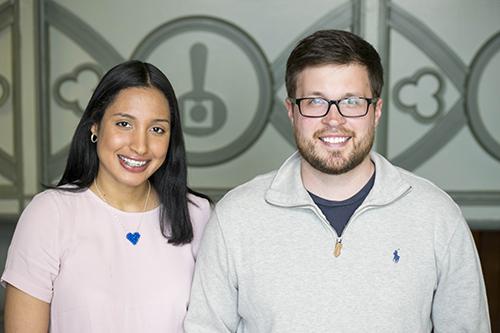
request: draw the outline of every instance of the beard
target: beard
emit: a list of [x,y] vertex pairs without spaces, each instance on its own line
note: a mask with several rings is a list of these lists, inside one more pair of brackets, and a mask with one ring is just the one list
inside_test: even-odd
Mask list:
[[331,175],[338,175],[346,173],[352,170],[364,161],[371,151],[374,141],[375,128],[371,127],[368,131],[365,136],[358,138],[353,131],[340,131],[351,136],[350,140],[352,141],[353,148],[349,151],[339,151],[325,152],[321,153],[314,144],[314,140],[319,140],[322,131],[315,132],[312,141],[303,137],[294,129],[294,134],[297,147],[302,157],[315,169],[323,173]]

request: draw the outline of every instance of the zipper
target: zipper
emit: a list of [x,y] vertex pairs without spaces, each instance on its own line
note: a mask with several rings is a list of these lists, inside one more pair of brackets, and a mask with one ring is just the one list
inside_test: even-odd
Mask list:
[[[322,214],[320,215],[321,219],[328,227],[336,237],[335,245],[332,252],[334,257],[338,257],[341,255],[343,246],[342,239],[343,241],[343,236],[348,227],[352,223],[350,222],[360,215],[367,211],[378,207],[382,207],[387,205],[401,198],[407,194],[411,189],[410,187],[407,189],[396,198],[388,203],[381,205],[368,205],[353,214],[345,226],[343,231],[341,235],[339,236],[330,224],[329,222],[322,218]],[[316,207],[315,209],[320,209]]]
[[336,241],[334,249],[333,254],[335,257],[339,257],[341,253],[342,247],[342,238],[340,237],[338,237]]
[[[341,254],[343,246],[342,239],[343,241],[343,236],[348,227],[351,223],[352,220],[363,213],[371,209],[373,209],[376,207],[380,207],[377,205],[369,205],[371,206],[366,206],[364,207],[353,215],[351,217],[348,221],[343,230],[341,235],[337,236],[333,252],[334,257],[339,257]],[[333,229],[333,227],[329,224],[330,228]]]
[[336,242],[332,253],[336,257],[340,256],[342,247],[342,234],[339,238],[335,230],[330,224],[324,217],[320,209],[315,205],[306,205],[308,206],[303,206],[313,211],[319,218],[323,225],[332,235],[336,240]]

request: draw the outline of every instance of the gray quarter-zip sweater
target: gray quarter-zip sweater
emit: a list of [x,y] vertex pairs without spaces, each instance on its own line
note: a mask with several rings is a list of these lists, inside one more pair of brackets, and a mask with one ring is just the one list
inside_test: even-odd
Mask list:
[[[479,261],[470,231],[457,205],[442,191],[428,181],[394,166],[377,153],[370,155],[376,167],[375,183],[367,198],[352,216],[341,237],[337,235],[304,188],[300,175],[300,155],[296,152],[276,171],[259,177],[230,191],[217,205],[205,232],[199,252],[188,313],[185,323],[186,333],[232,332],[244,333],[295,332],[429,332],[490,332],[490,326],[484,284]],[[337,242],[343,243],[339,257],[333,256]]]

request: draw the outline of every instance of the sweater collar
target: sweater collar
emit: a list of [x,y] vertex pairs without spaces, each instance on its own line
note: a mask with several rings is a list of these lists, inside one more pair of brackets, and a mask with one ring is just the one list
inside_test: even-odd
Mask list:
[[[266,201],[274,205],[287,207],[310,206],[314,206],[314,203],[304,186],[301,177],[301,154],[296,150],[282,165],[277,172],[266,193]],[[364,202],[363,205],[385,205],[397,199],[409,190],[412,187],[402,178],[400,169],[393,165],[378,153],[371,152],[370,156],[375,165],[376,172],[374,185]]]

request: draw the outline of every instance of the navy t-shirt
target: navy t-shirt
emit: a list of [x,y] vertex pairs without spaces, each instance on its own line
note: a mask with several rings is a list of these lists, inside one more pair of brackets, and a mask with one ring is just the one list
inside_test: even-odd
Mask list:
[[321,198],[310,192],[309,193],[314,202],[321,210],[331,225],[337,233],[340,236],[349,220],[355,211],[363,202],[374,185],[375,177],[375,171],[372,176],[365,186],[360,191],[350,198],[342,201],[333,201]]

